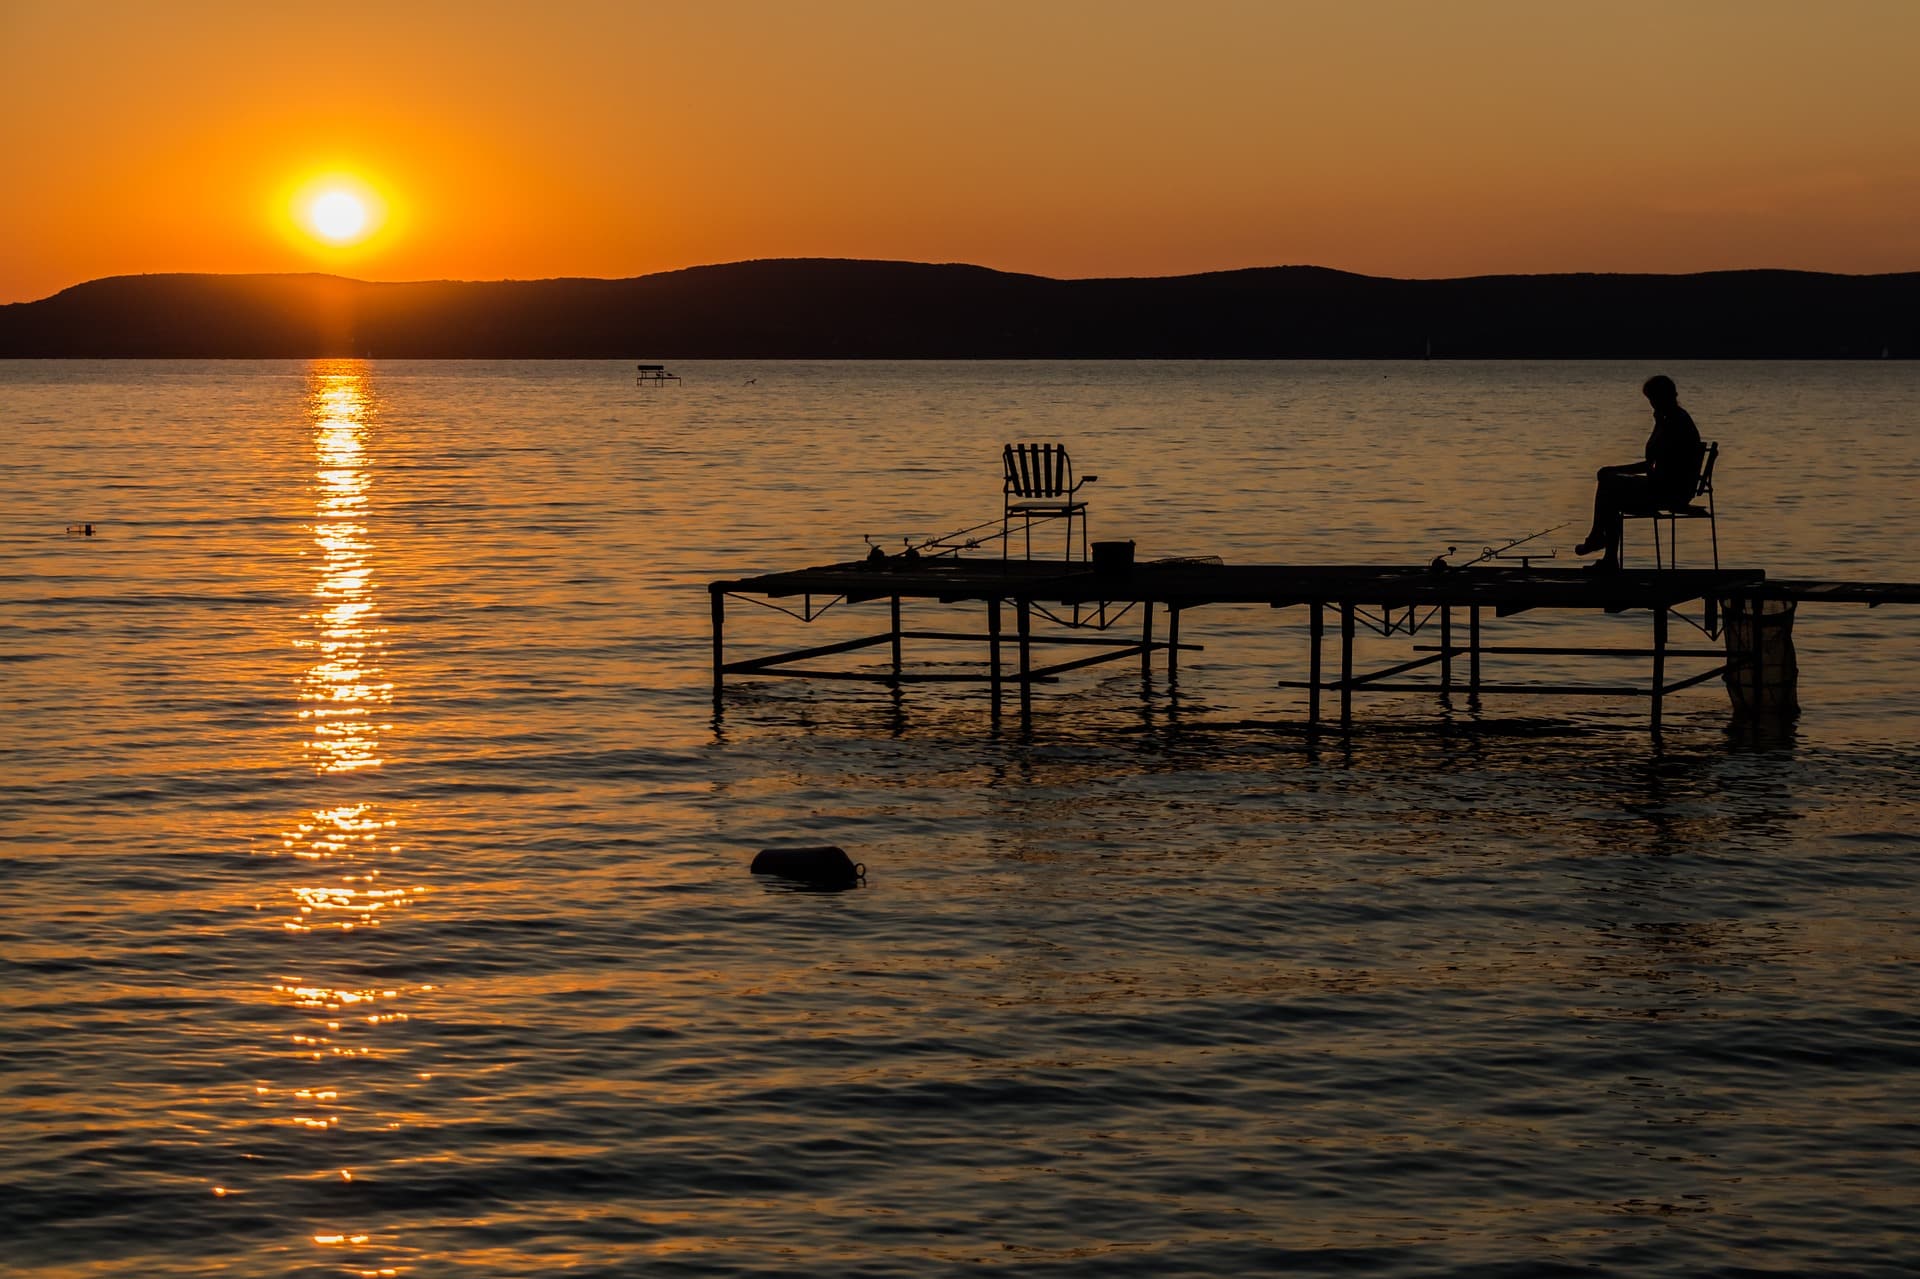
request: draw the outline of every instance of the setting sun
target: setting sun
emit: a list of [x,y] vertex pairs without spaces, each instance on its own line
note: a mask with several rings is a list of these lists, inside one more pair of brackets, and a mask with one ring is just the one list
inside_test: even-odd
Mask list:
[[273,218],[291,245],[333,267],[364,261],[370,252],[385,252],[394,236],[396,208],[377,180],[347,165],[332,164],[309,170],[304,178],[289,181],[273,198]]
[[366,206],[360,199],[347,191],[331,190],[315,199],[309,209],[309,221],[314,231],[329,241],[342,244],[351,242],[361,237],[368,227],[368,212]]

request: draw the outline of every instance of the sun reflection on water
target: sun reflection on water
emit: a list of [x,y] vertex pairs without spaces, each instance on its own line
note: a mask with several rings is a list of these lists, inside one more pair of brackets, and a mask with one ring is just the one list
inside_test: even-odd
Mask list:
[[383,679],[379,659],[386,630],[377,624],[371,542],[366,517],[371,478],[366,456],[369,400],[364,370],[354,364],[319,366],[310,400],[314,427],[316,514],[312,537],[323,554],[319,578],[314,588],[316,637],[305,642],[318,651],[318,659],[306,674],[301,717],[312,725],[313,737],[307,744],[321,772],[340,772],[380,766],[378,732],[391,726],[374,723],[378,711],[392,702],[392,684]]
[[[344,962],[346,972],[278,973],[268,999],[294,1016],[275,1054],[293,1073],[259,1081],[254,1092],[275,1114],[274,1124],[312,1141],[325,1169],[296,1175],[296,1180],[356,1186],[378,1169],[365,1164],[367,1135],[400,1128],[379,1080],[408,1047],[390,1037],[410,1015],[399,1006],[432,986],[367,984],[348,975],[361,969],[343,936],[377,930],[426,891],[393,878],[397,822],[382,811],[373,776],[386,764],[382,743],[395,693],[383,664],[387,633],[376,602],[381,560],[371,528],[377,471],[374,429],[377,405],[367,366],[357,361],[317,362],[310,370],[307,403],[313,453],[313,545],[319,550],[305,630],[293,643],[312,654],[299,685],[302,760],[320,780],[325,803],[306,811],[279,837],[279,853],[338,873],[329,879],[289,881],[277,927],[287,935],[319,934],[342,938],[307,956],[316,969]],[[348,1249],[347,1274],[398,1274],[371,1253],[392,1242],[350,1219],[311,1222],[311,1244],[332,1253]],[[243,1193],[223,1185],[216,1194]]]

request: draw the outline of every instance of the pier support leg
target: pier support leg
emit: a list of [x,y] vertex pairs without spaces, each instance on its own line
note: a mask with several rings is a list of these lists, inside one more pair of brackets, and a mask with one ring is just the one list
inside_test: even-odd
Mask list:
[[1452,682],[1452,660],[1453,652],[1451,636],[1451,606],[1442,604],[1440,641],[1441,653],[1441,694],[1443,701],[1450,699]]
[[1324,630],[1324,605],[1317,601],[1310,604],[1309,637],[1309,726],[1317,728],[1320,719],[1322,641]]
[[1177,672],[1180,618],[1180,608],[1169,604],[1168,645],[1167,672],[1170,680]]
[[1470,698],[1477,703],[1481,680],[1481,668],[1480,664],[1481,642],[1480,637],[1481,609],[1479,605],[1470,606],[1469,622],[1469,680]]
[[1354,605],[1346,600],[1338,604],[1341,612],[1341,660],[1340,703],[1341,729],[1343,733],[1349,732],[1351,727],[1351,712],[1353,665],[1353,649],[1355,630]]
[[711,621],[713,694],[717,700],[721,696],[723,688],[724,658],[723,636],[725,608],[725,598],[723,593],[715,591],[710,593]]
[[1001,691],[1001,601],[996,597],[988,600],[989,672],[989,681],[993,699],[997,706]]
[[1143,601],[1143,610],[1141,666],[1141,673],[1144,678],[1151,675],[1151,657],[1153,637],[1153,603],[1150,599]]
[[1031,686],[1030,609],[1028,601],[1023,598],[1016,601],[1016,619],[1018,632],[1020,704],[1022,727],[1030,726],[1031,708]]
[[1665,664],[1668,624],[1667,607],[1663,604],[1655,607],[1653,628],[1654,642],[1651,699],[1651,729],[1657,733],[1661,730],[1664,692]]
[[898,595],[891,597],[891,669],[897,683],[902,670],[902,644],[901,599]]

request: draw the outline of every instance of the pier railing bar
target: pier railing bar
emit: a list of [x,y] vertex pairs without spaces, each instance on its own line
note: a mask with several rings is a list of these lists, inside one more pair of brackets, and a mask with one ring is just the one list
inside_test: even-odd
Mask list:
[[[1127,639],[1081,636],[1054,635],[1035,632],[1030,639],[1033,644],[1044,644],[1110,647],[1137,647],[1138,640]],[[904,630],[900,633],[905,638],[983,642],[992,638],[991,634],[957,632]],[[1183,648],[1189,651],[1204,651],[1203,645],[1185,644]]]
[[[1588,656],[1651,657],[1655,651],[1651,648],[1600,647],[1503,646],[1479,646],[1478,651],[1487,654]],[[1723,657],[1724,653],[1717,649],[1678,649],[1669,647],[1665,653],[1670,657]],[[1414,645],[1415,651],[1439,652],[1439,645]],[[1453,650],[1456,654],[1470,652],[1468,648],[1455,645]]]
[[1077,616],[1070,619],[1060,617],[1037,602],[1030,602],[1033,611],[1057,624],[1077,629],[1094,629],[1104,631],[1119,623],[1135,608],[1139,601],[1128,602],[1124,607],[1109,615],[1106,610],[1113,601],[1095,600],[1075,601],[1075,609],[1088,605],[1097,605],[1099,609],[1098,620],[1083,620]]
[[1035,669],[1031,678],[1050,677],[1099,664],[1127,658],[1139,654],[1146,660],[1150,659],[1150,651],[1165,645],[1133,645],[1128,647]]
[[1436,653],[1431,655],[1414,659],[1378,670],[1351,677],[1346,681],[1355,687],[1366,687],[1374,684],[1378,681],[1444,661],[1447,655],[1442,653]]
[[[771,667],[756,669],[755,675],[768,678],[788,677],[888,684],[897,683],[988,683],[993,677],[988,673],[905,671],[897,675],[887,671],[861,671]],[[1029,678],[1035,683],[1057,683],[1051,674],[1036,673]]]
[[843,594],[836,595],[816,609],[811,605],[811,593],[795,592],[789,594],[802,594],[804,599],[803,610],[799,611],[771,602],[772,596],[764,598],[732,591],[714,591],[715,597],[727,596],[792,617],[807,623],[817,620],[839,604],[861,602]]
[[1673,693],[1692,687],[1723,675],[1734,666],[1730,663],[1724,663],[1718,667],[1667,685],[1663,689],[1663,693]]
[[812,648],[790,651],[758,658],[740,660],[723,664],[720,669],[726,673],[751,673],[771,666],[870,647],[892,641],[894,637],[892,631]]
[[[1477,691],[1484,693],[1509,694],[1578,695],[1648,697],[1651,691],[1645,687],[1631,686],[1525,684],[1500,684],[1483,682]],[[1362,685],[1370,691],[1418,692],[1438,695],[1443,691],[1437,682],[1406,681]],[[1276,688],[1309,689],[1315,687],[1306,681],[1277,681]],[[1320,686],[1330,691],[1340,688],[1339,681],[1327,681]]]

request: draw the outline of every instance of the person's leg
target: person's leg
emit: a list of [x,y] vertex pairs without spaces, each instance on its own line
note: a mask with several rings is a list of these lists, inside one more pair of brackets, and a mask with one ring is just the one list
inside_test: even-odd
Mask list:
[[1608,513],[1604,533],[1604,555],[1599,563],[1616,569],[1619,565],[1623,528],[1622,512],[1647,506],[1652,498],[1650,478],[1636,474],[1620,475],[1607,476],[1601,487],[1601,497],[1606,501]]
[[1594,510],[1591,528],[1584,541],[1575,548],[1575,554],[1585,555],[1608,546],[1612,540],[1608,531],[1618,516],[1614,492],[1619,477],[1610,466],[1597,471]]

